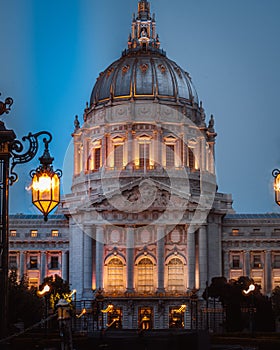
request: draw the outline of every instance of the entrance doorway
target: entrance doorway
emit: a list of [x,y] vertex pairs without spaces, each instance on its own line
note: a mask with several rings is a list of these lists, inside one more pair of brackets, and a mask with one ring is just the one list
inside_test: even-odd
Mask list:
[[139,328],[143,330],[145,330],[152,329],[153,323],[153,308],[151,307],[139,307],[138,316]]

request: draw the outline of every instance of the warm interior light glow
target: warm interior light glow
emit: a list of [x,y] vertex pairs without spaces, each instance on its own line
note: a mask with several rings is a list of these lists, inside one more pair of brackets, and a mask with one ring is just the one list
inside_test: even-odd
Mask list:
[[106,309],[100,311],[103,313],[107,313],[113,309],[115,307],[111,304],[109,304]]
[[43,192],[46,191],[50,191],[52,184],[52,180],[49,175],[45,173],[46,174],[42,174],[38,179],[38,177],[34,178],[34,180],[32,184],[32,186],[35,191],[39,191]]
[[85,313],[86,315],[86,311],[87,312],[85,308],[83,308],[80,314],[76,314],[76,317],[79,318],[83,316]]
[[182,304],[179,309],[175,309],[174,312],[180,313],[181,311],[182,313],[186,311],[187,306],[184,304]]
[[250,284],[249,288],[247,289],[249,290],[243,290],[243,292],[246,296],[247,295],[251,292],[255,290],[255,285],[254,284]]
[[76,289],[75,288],[72,292],[71,290],[71,293],[66,296],[69,298],[70,298],[76,293]]
[[57,206],[60,200],[60,181],[59,176],[55,173],[50,175],[47,171],[45,172],[39,172],[34,174],[32,180],[32,201],[35,206],[46,216]]
[[274,190],[278,192],[280,191],[280,177],[278,174],[276,178],[275,177],[274,186]]
[[280,204],[280,173],[278,169],[276,169],[277,171],[276,175],[273,174],[274,178],[275,176],[274,183],[275,200],[275,201],[279,206]]
[[46,284],[43,289],[42,291],[37,291],[37,293],[39,296],[43,296],[44,295],[50,291],[50,286],[47,284]]

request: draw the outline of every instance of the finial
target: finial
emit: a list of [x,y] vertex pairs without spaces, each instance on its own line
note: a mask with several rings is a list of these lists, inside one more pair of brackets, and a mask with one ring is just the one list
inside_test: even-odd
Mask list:
[[[5,113],[9,113],[9,112],[11,108],[12,103],[13,105],[13,99],[10,97],[9,97],[5,99],[5,102],[0,101],[0,115],[4,114]],[[1,96],[1,92],[0,94]]]
[[208,126],[209,131],[213,132],[214,130],[214,119],[213,114],[211,114]]
[[78,115],[76,115],[75,118],[74,122],[75,130],[75,131],[79,129],[80,127],[80,123],[78,119]]

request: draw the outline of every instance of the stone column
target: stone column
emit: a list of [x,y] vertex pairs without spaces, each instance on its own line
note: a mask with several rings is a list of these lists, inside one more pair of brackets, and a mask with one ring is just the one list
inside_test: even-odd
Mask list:
[[74,137],[74,175],[78,175],[80,172],[81,171],[80,166],[80,143],[77,142]]
[[132,292],[134,291],[134,228],[132,227],[126,227],[126,250],[127,270],[127,292],[131,293]]
[[200,141],[200,160],[201,164],[200,165],[200,169],[203,171],[205,171],[206,167],[206,147],[205,140],[203,137]]
[[157,145],[156,150],[157,148],[156,161],[157,163],[162,166],[162,132],[161,127],[157,127],[157,135],[156,142],[157,140],[156,145]]
[[82,294],[84,282],[84,274],[83,267],[84,269],[83,260],[83,232],[80,226],[76,223],[79,222],[79,218],[71,218],[70,221],[70,238],[69,236],[70,256],[71,258],[69,262],[70,264],[70,281],[71,289],[77,289],[77,300],[82,299]]
[[208,272],[207,263],[208,259],[207,254],[207,234],[206,227],[202,225],[199,229],[199,287],[201,290],[205,288],[207,279],[208,279]]
[[99,289],[103,289],[104,285],[103,286],[103,281],[104,261],[104,230],[103,226],[99,225],[96,225],[96,288]]
[[84,253],[83,256],[83,264],[84,278],[83,293],[83,297],[92,297],[92,227],[90,226],[86,226],[84,227],[83,248]]
[[106,164],[106,159],[107,155],[106,154],[106,150],[107,146],[106,145],[107,139],[107,135],[105,134],[102,139],[101,150],[101,154],[102,162],[101,166],[105,168]]
[[133,138],[131,126],[130,126],[127,133],[127,138],[128,142],[127,147],[127,163],[130,163],[131,166],[133,161],[134,161],[133,152]]
[[[225,250],[223,252],[223,273],[222,271],[223,276],[225,276],[228,280],[230,277],[230,271],[229,273],[230,266],[229,255],[229,251]],[[210,284],[210,281],[209,282]]]
[[244,275],[250,277],[250,252],[248,251],[244,251],[243,258],[244,256]]
[[46,278],[46,256],[47,252],[41,252],[41,263],[40,280],[40,284],[42,284],[44,279],[45,276]]
[[69,276],[68,275],[68,251],[63,251],[61,252],[62,256],[61,255],[62,263],[62,276],[63,280],[69,281],[68,280]]
[[20,277],[23,277],[25,273],[26,269],[26,253],[25,251],[21,251],[20,254]]
[[187,249],[188,267],[187,286],[190,291],[191,289],[195,288],[195,232],[193,232],[193,230],[189,228],[187,234]]
[[266,250],[265,253],[265,257],[264,276],[264,293],[266,294],[270,294],[272,289],[272,284],[271,267],[271,252],[270,250]]
[[165,230],[164,226],[157,226],[157,258],[158,278],[158,283],[157,292],[160,293],[164,292],[164,265],[165,257],[164,250]]

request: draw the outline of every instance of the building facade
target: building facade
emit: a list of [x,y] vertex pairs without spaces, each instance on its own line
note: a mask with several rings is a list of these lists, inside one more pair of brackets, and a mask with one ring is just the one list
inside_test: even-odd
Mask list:
[[215,172],[215,141],[216,135],[213,116],[207,117],[189,74],[168,57],[160,47],[155,18],[150,12],[150,2],[138,1],[138,13],[133,18],[127,47],[118,60],[114,62],[99,75],[91,93],[90,101],[84,112],[82,126],[76,116],[73,135],[74,151],[74,172],[71,192],[64,197],[58,215],[50,216],[48,223],[44,224],[35,216],[11,216],[10,249],[10,265],[17,267],[20,274],[27,273],[31,285],[38,285],[45,276],[55,274],[69,280],[72,289],[77,289],[77,300],[101,301],[106,324],[117,324],[124,328],[154,328],[189,327],[190,313],[193,309],[189,307],[195,298],[199,299],[208,281],[217,276],[224,276],[230,279],[245,275],[254,278],[256,283],[261,284],[263,292],[269,294],[276,285],[280,285],[280,259],[279,234],[280,214],[247,215],[235,214],[230,194],[218,193]]

